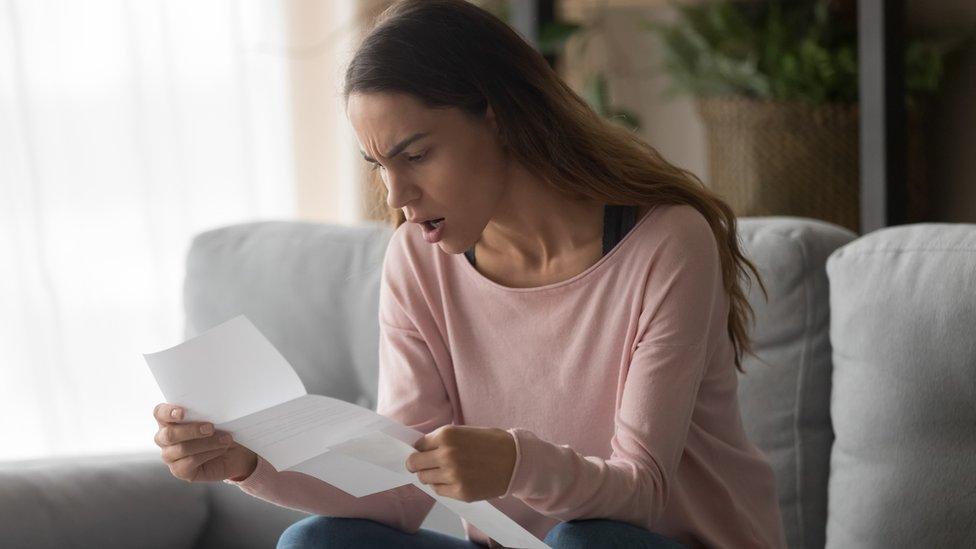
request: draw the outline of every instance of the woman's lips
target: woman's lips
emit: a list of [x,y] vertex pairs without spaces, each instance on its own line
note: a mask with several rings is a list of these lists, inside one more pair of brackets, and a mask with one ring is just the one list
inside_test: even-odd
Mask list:
[[432,221],[426,221],[420,224],[424,232],[424,238],[429,243],[436,243],[441,239],[445,223],[444,218],[440,218],[440,220],[432,220],[438,224],[435,228]]

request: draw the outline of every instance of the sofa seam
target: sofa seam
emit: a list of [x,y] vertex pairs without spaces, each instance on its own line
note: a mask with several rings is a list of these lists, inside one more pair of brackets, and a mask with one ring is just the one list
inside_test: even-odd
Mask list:
[[877,253],[891,253],[914,252],[976,252],[976,248],[958,247],[942,247],[940,248],[880,248],[859,250],[855,249],[846,250],[843,255],[867,255]]
[[[809,351],[811,327],[811,304],[812,300],[810,278],[807,273],[810,269],[804,269],[805,273],[801,278],[804,298],[803,303],[805,310],[804,317],[803,336],[804,342],[800,357],[798,370],[794,378],[794,393],[795,401],[791,429],[793,437],[792,446],[794,455],[791,469],[795,475],[794,486],[796,493],[796,498],[792,515],[793,521],[797,526],[798,530],[799,545],[797,549],[806,549],[805,525],[803,507],[802,473],[804,465],[802,457],[799,423],[800,413],[803,401],[802,386],[802,381],[807,370],[807,362]],[[808,266],[809,254],[805,247],[802,239],[797,237],[797,228],[789,228],[785,230],[768,231],[768,234],[774,235],[787,242],[791,243],[801,256],[801,263],[804,267]],[[749,240],[756,240],[755,232]]]
[[812,331],[812,288],[810,255],[802,239],[796,239],[793,231],[790,238],[796,246],[802,258],[802,264],[806,267],[802,282],[804,293],[804,342],[799,367],[796,378],[795,393],[796,406],[793,421],[793,427],[794,441],[797,502],[795,512],[799,529],[799,541],[801,549],[806,548],[806,522],[804,502],[805,498],[805,491],[803,485],[805,466],[800,428],[800,419],[805,410],[805,396],[802,389],[809,373],[809,360]]

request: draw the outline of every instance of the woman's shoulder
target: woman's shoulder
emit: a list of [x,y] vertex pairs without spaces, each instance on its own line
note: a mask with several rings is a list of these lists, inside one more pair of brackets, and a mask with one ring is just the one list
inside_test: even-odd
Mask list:
[[421,228],[413,223],[405,222],[395,228],[390,240],[388,254],[393,254],[393,259],[401,261],[415,261],[418,257],[428,255],[433,251],[436,251],[436,246],[430,244],[425,241],[423,237]]
[[423,238],[420,227],[406,221],[393,231],[388,244],[383,263],[384,276],[392,280],[404,280],[404,277],[413,281],[422,280],[430,276],[430,269],[436,268],[434,259],[431,255],[439,252],[437,247],[426,242]]
[[643,219],[639,213],[637,217],[643,230],[644,234],[640,240],[658,245],[665,244],[679,244],[683,242],[695,241],[699,243],[707,243],[714,240],[714,234],[706,217],[694,206],[687,204],[661,204],[648,207],[647,219]]
[[693,206],[685,204],[666,204],[656,206],[636,229],[640,233],[634,235],[628,260],[625,263],[635,277],[652,281],[652,286],[666,283],[677,275],[704,283],[709,283],[714,270],[720,269],[721,260],[718,242],[706,217]]

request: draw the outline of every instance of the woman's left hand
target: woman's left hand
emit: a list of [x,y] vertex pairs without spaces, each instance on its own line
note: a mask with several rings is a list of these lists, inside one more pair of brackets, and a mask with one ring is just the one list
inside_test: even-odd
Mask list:
[[483,500],[504,495],[514,470],[516,451],[513,436],[503,429],[471,426],[445,425],[424,436],[413,445],[418,451],[409,455],[405,463],[408,470],[417,473],[420,481],[431,486],[437,494],[468,502]]

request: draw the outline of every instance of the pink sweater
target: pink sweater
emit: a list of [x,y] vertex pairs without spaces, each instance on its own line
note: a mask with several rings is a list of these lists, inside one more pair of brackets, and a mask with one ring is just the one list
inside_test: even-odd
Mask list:
[[[690,547],[785,548],[773,471],[760,450],[744,434],[737,398],[737,378],[727,326],[729,299],[724,291],[716,242],[704,217],[689,205],[664,205],[651,211],[607,254],[589,268],[567,280],[533,288],[508,288],[481,275],[462,254],[447,254],[423,240],[420,226],[405,223],[394,232],[384,259],[380,296],[379,382],[377,412],[426,433],[448,423],[505,428],[516,441],[517,460],[506,494],[488,501],[542,539],[558,522],[602,517],[626,522],[674,539]],[[313,477],[291,471],[277,472],[262,458],[254,472],[238,484],[243,491],[275,504],[319,515],[368,518],[408,532],[417,532],[435,501],[411,484],[358,499]],[[475,542],[499,546],[465,520],[466,535]]]

